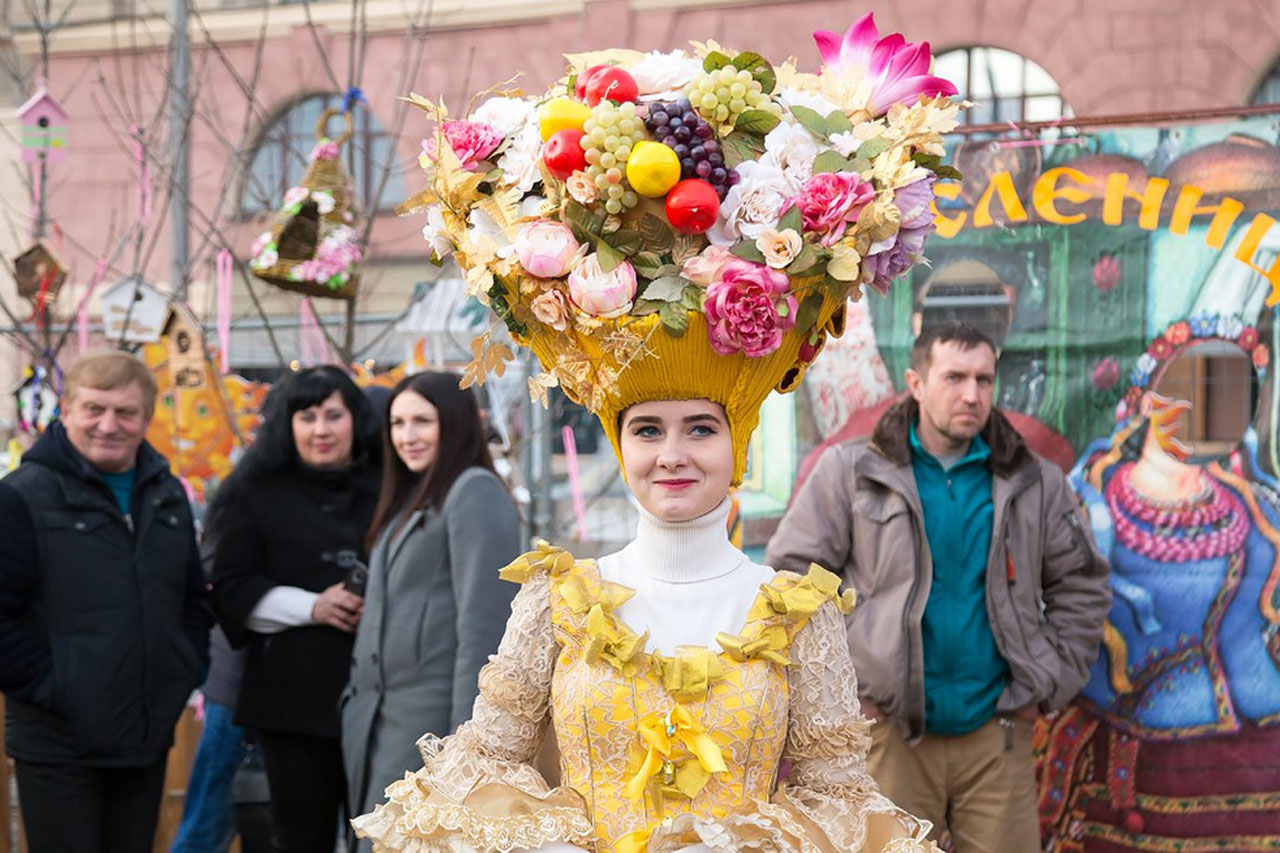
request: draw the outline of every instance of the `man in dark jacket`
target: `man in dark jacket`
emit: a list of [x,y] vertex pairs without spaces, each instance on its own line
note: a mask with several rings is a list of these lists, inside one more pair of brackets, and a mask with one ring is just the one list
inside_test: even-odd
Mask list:
[[926,330],[916,342],[906,377],[911,396],[885,412],[871,438],[829,448],[795,497],[766,552],[766,562],[778,569],[803,570],[812,560],[842,574],[860,599],[847,624],[863,713],[874,721],[868,769],[886,795],[901,807],[951,833],[958,853],[1037,853],[1040,849],[1031,745],[1033,723],[1038,713],[1060,708],[1082,688],[1097,652],[1110,602],[1107,564],[1096,550],[1062,471],[1031,451],[992,403],[997,352],[991,339],[973,326],[951,322]]
[[209,619],[191,512],[183,489],[163,458],[143,439],[154,409],[157,387],[147,367],[131,355],[113,352],[80,357],[67,374],[61,416],[25,455],[19,468],[0,482],[0,688],[6,696],[6,751],[15,760],[22,814],[31,850],[137,853],[151,848],[162,794],[167,752],[182,708],[207,667]]

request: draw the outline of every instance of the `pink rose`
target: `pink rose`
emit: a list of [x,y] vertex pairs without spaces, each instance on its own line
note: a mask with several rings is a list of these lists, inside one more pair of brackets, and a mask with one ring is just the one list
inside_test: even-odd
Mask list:
[[[464,169],[474,170],[480,161],[492,154],[503,141],[504,137],[490,125],[480,122],[456,121],[447,121],[442,124],[440,129]],[[423,141],[423,154],[432,160],[436,159],[437,142],[435,135]]]
[[822,245],[832,245],[840,240],[845,230],[845,223],[855,221],[863,208],[875,198],[874,186],[852,173],[838,172],[813,175],[801,185],[800,191],[794,200],[802,215],[804,230],[822,235]]
[[310,159],[313,161],[320,160],[336,160],[339,155],[339,148],[337,144],[332,141],[327,139],[323,139],[315,145],[311,153]]
[[591,254],[583,258],[568,274],[569,296],[574,305],[588,315],[601,318],[610,318],[620,316],[630,311],[637,287],[635,269],[628,261],[623,261],[613,270],[606,273],[601,268],[597,254]]
[[682,266],[681,275],[690,281],[702,287],[706,287],[719,278],[726,264],[736,258],[727,247],[718,245],[710,245],[699,254],[685,260]]
[[538,220],[523,226],[517,234],[514,244],[516,254],[522,266],[529,274],[539,278],[559,278],[567,274],[572,267],[580,249],[580,245],[568,227],[560,223],[547,220]]
[[781,345],[783,332],[794,327],[797,308],[796,298],[788,293],[789,281],[787,276],[766,266],[738,259],[725,264],[720,278],[708,286],[703,308],[707,321],[710,343],[717,354],[728,355],[740,351],[752,357],[769,355]]

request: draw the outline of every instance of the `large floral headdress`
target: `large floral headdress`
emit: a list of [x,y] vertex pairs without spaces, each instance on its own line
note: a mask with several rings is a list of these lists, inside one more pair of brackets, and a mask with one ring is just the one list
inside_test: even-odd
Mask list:
[[[442,104],[411,96],[438,124],[419,158],[430,184],[400,209],[427,212],[425,235],[437,259],[453,253],[473,294],[493,309],[517,342],[532,348],[546,372],[529,380],[535,400],[554,385],[598,416],[617,450],[619,416],[629,405],[648,400],[706,398],[725,406],[735,445],[735,483],[745,474],[748,441],[768,392],[792,390],[829,335],[843,332],[843,306],[866,284],[881,292],[922,258],[925,239],[933,230],[933,181],[955,174],[941,163],[944,134],[955,127],[958,108],[951,83],[929,75],[929,45],[907,43],[898,34],[880,38],[869,13],[840,36],[814,33],[825,64],[820,74],[800,72],[791,60],[776,68],[757,53],[732,51],[711,42],[668,53],[615,50],[568,56],[569,74],[541,96],[498,90],[463,119],[452,119]],[[510,351],[482,334],[464,382],[481,382],[488,369],[500,370]]]

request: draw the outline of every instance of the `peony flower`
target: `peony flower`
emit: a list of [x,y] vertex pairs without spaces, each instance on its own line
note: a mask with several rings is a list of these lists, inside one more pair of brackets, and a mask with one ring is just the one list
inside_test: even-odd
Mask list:
[[645,54],[639,62],[628,70],[636,83],[640,95],[661,95],[680,91],[703,70],[701,61],[686,54],[681,50],[675,50],[668,53],[653,51]]
[[776,269],[783,269],[792,262],[800,252],[803,247],[803,242],[800,234],[791,228],[780,231],[767,229],[756,238],[755,244],[764,256],[767,266]]
[[589,205],[599,199],[599,191],[591,177],[582,171],[574,171],[566,181],[566,191],[573,200],[583,205]]
[[497,164],[504,174],[503,181],[519,190],[522,194],[527,192],[542,178],[539,166],[542,160],[542,141],[537,123],[528,123],[511,140],[510,145],[498,159]]
[[908,43],[899,33],[880,38],[872,13],[867,13],[851,24],[843,37],[828,31],[815,31],[813,35],[823,62],[821,80],[824,93],[838,102],[847,113],[865,109],[872,116],[884,115],[894,103],[912,104],[922,96],[951,96],[958,93],[952,82],[929,74],[932,61],[928,42]]
[[[456,121],[446,121],[440,126],[440,130],[464,169],[474,170],[480,162],[493,153],[503,141],[504,137],[491,126],[480,122]],[[437,137],[433,135],[423,142],[422,158],[433,162],[436,158]]]
[[812,134],[801,125],[782,122],[764,137],[765,150],[759,161],[775,166],[783,172],[789,180],[798,186],[811,177],[814,160],[822,150]]
[[427,223],[422,230],[423,237],[431,247],[432,256],[439,261],[453,254],[454,245],[447,229],[440,204],[433,204],[427,210]]
[[725,266],[736,258],[727,247],[718,245],[709,245],[699,254],[686,259],[682,265],[681,276],[690,281],[704,288],[720,278],[721,273]]
[[1092,275],[1095,286],[1100,293],[1108,293],[1112,291],[1118,286],[1121,275],[1120,261],[1113,255],[1103,254],[1094,265]]
[[722,356],[742,352],[753,358],[770,354],[781,345],[784,332],[795,326],[797,307],[796,298],[788,293],[789,281],[787,276],[766,266],[735,258],[725,266],[719,280],[711,282],[703,305],[711,347]]
[[1258,333],[1255,327],[1250,326],[1245,328],[1237,338],[1237,342],[1240,347],[1247,352],[1251,351],[1257,346],[1259,338]]
[[339,146],[331,140],[325,139],[321,139],[313,148],[310,155],[310,160],[314,161],[319,160],[336,160],[340,154]]
[[728,246],[744,238],[753,240],[765,229],[775,227],[798,187],[775,165],[758,161],[747,161],[736,167],[741,181],[731,188],[722,202],[716,223],[706,232],[709,241],[717,245]]
[[539,220],[524,225],[517,234],[514,244],[516,254],[522,266],[529,274],[539,278],[559,278],[567,274],[577,259],[581,247],[568,227],[560,223],[548,220]]
[[883,295],[887,293],[892,282],[906,272],[922,258],[926,240],[934,231],[934,218],[931,207],[935,177],[931,175],[894,193],[893,204],[901,211],[897,234],[887,242],[888,246],[874,245],[863,259],[863,280]]
[[568,274],[569,297],[577,308],[592,317],[607,318],[621,316],[629,311],[636,293],[637,285],[635,270],[629,262],[623,261],[611,272],[604,272],[601,268],[598,255],[590,254],[580,260]]
[[1119,381],[1120,375],[1120,366],[1114,357],[1106,357],[1095,366],[1092,372],[1091,381],[1094,388],[1101,391],[1109,389]]
[[504,138],[510,136],[526,124],[535,113],[537,106],[535,102],[519,98],[497,96],[488,99],[471,113],[470,122],[486,124]]
[[846,172],[816,174],[805,181],[794,201],[801,213],[805,230],[821,235],[823,244],[829,246],[837,242],[843,235],[847,223],[855,220],[864,207],[875,198],[875,190],[872,185],[861,180],[858,175]]
[[1165,336],[1173,346],[1181,346],[1185,344],[1190,340],[1191,334],[1191,329],[1189,324],[1184,320],[1171,325],[1165,332]]
[[531,301],[530,308],[533,315],[541,323],[558,331],[566,331],[572,320],[572,315],[569,303],[562,291],[552,287],[542,292]]

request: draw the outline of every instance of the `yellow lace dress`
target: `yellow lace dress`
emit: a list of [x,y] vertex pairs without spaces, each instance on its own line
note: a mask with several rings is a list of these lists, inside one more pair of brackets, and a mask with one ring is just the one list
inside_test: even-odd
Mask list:
[[[425,766],[387,788],[388,802],[354,821],[358,834],[373,839],[374,851],[479,851],[533,849],[550,842],[568,842],[599,853],[663,853],[699,843],[713,851],[790,851],[821,853],[932,851],[926,823],[912,818],[881,795],[865,769],[869,723],[859,713],[855,676],[845,645],[838,578],[814,565],[806,577],[781,571],[761,587],[740,634],[719,634],[719,650],[683,645],[671,657],[645,651],[645,641],[613,614],[633,594],[629,588],[602,580],[595,561],[577,561],[565,551],[543,545],[503,569],[503,577],[522,583],[501,648],[482,672],[473,719],[447,739],[426,735],[419,742]],[[548,725],[553,725],[560,751],[562,786],[551,790],[532,765]],[[790,767],[782,784],[778,770]]]

